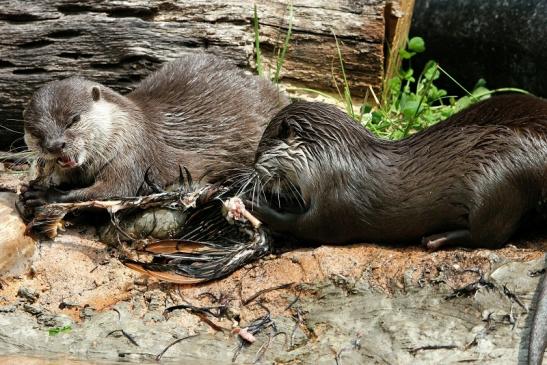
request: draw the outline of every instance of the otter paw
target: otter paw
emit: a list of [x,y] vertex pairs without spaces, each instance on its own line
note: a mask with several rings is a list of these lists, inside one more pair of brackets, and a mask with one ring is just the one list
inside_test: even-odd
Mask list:
[[253,215],[260,221],[273,231],[283,233],[291,230],[296,220],[296,215],[289,213],[282,213],[277,211],[270,207],[262,205],[256,205],[249,201],[245,201],[244,203],[247,209]]
[[32,186],[31,184],[27,185],[21,186],[20,191],[21,191],[20,196],[20,200],[24,205],[26,207],[36,207],[41,206],[47,204],[46,194],[46,190],[42,187],[38,186]]

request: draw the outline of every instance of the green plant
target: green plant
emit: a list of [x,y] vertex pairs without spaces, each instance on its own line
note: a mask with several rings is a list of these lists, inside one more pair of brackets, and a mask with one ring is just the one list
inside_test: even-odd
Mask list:
[[[289,13],[288,28],[282,48],[277,50],[275,74],[268,77],[275,83],[279,83],[282,66],[283,66],[290,41],[292,33],[293,17],[293,6],[291,2],[288,7]],[[254,8],[253,20],[255,43],[256,65],[257,72],[260,76],[264,76],[264,67],[260,45],[260,31],[258,14],[256,5],[255,3]]]
[[[358,120],[374,133],[382,137],[390,139],[398,139],[403,138],[414,132],[424,129],[483,99],[490,97],[493,93],[509,91],[527,93],[523,90],[514,88],[506,88],[490,90],[486,87],[486,82],[482,79],[478,81],[471,91],[467,90],[440,66],[437,62],[430,60],[416,79],[411,60],[415,55],[425,51],[425,41],[420,37],[414,37],[408,41],[406,49],[401,49],[399,53],[404,62],[397,75],[385,84],[388,89],[386,98],[378,109],[374,110],[369,105],[363,105]],[[437,87],[435,83],[442,75],[446,76],[463,90],[466,95],[462,97],[448,96],[446,91]]]
[[55,336],[61,333],[71,332],[72,328],[70,325],[65,325],[67,326],[59,327],[55,327],[48,329],[48,332],[50,336]]
[[355,115],[353,106],[353,102],[349,85],[346,75],[343,58],[338,40],[334,32],[333,33],[337,50],[338,57],[343,80],[343,96],[339,90],[335,79],[335,85],[337,89],[339,94],[344,102],[346,110],[346,113],[354,119],[356,119],[356,115]]
[[[435,61],[431,60],[427,62],[422,71],[417,75],[412,67],[412,59],[415,55],[425,52],[426,48],[425,41],[420,37],[414,37],[408,40],[406,47],[398,52],[403,61],[397,74],[391,79],[384,82],[384,87],[388,89],[381,104],[371,88],[370,91],[374,97],[376,106],[369,105],[366,98],[359,108],[359,112],[355,113],[356,105],[352,96],[339,41],[337,37],[333,32],[342,79],[342,87],[340,88],[333,72],[334,83],[338,93],[338,99],[324,92],[310,88],[296,88],[297,91],[316,94],[344,105],[347,114],[380,137],[390,139],[402,139],[418,131],[426,128],[481,100],[488,98],[494,93],[505,92],[512,92],[529,93],[525,90],[514,88],[500,88],[492,90],[487,88],[485,80],[480,79],[470,91],[458,82]],[[274,76],[269,78],[276,83],[279,83],[280,74],[292,34],[293,10],[292,3],[289,7],[288,29],[282,49],[278,50],[276,66]],[[253,21],[255,34],[255,48],[257,71],[259,75],[265,75],[259,38],[259,21],[255,4]],[[446,90],[440,88],[435,84],[441,76],[446,77],[462,89],[465,95],[460,97],[448,95]]]

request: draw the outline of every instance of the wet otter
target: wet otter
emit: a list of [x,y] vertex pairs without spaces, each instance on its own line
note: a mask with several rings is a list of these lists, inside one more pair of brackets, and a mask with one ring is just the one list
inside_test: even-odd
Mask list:
[[[421,240],[430,250],[446,245],[499,246],[506,242],[528,213],[543,212],[547,201],[547,101],[535,97],[522,95],[507,95],[495,97],[479,103],[421,132],[400,141],[392,142],[378,139],[335,107],[317,103],[295,103],[284,108],[268,125],[260,142],[250,176],[239,189],[249,192],[253,213],[273,231],[318,243],[377,242],[411,242]],[[547,314],[546,281],[544,277],[530,337],[529,364],[541,364],[547,341],[545,322]]]
[[[543,205],[547,199],[547,101],[527,95],[506,95],[492,98],[477,104],[432,127],[400,141],[379,140],[337,108],[326,104],[301,102],[286,106],[268,125],[258,147],[252,177],[245,185],[253,187],[254,213],[274,232],[286,233],[294,237],[319,243],[376,242],[411,242],[421,239],[431,250],[449,244],[492,247],[502,245],[514,233],[523,217]],[[270,199],[260,199],[260,194]]]
[[[288,98],[269,81],[246,73],[229,63],[211,55],[198,54],[185,56],[165,65],[142,81],[132,92],[124,96],[103,85],[77,77],[48,83],[35,92],[24,113],[25,142],[45,166],[40,183],[24,190],[23,199],[29,207],[53,201],[62,202],[135,195],[149,168],[150,181],[161,186],[173,182],[179,173],[179,165],[187,168],[194,177],[209,171],[210,181],[218,172],[228,170],[232,165],[251,164],[261,133],[272,116],[288,103]],[[49,186],[54,186],[69,190],[64,192]]]

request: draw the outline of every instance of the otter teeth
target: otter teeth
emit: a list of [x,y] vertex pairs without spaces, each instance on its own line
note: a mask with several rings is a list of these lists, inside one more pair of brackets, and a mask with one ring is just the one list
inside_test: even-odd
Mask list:
[[57,163],[63,168],[72,168],[76,166],[77,166],[77,162],[73,159],[67,156],[62,156],[57,159]]

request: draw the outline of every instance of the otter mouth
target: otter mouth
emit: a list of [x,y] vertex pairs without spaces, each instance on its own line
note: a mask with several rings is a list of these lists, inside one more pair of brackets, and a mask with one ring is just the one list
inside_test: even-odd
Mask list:
[[79,166],[78,165],[77,161],[70,157],[66,156],[62,156],[56,159],[58,160],[56,161],[59,166],[63,168],[73,168],[77,166]]

